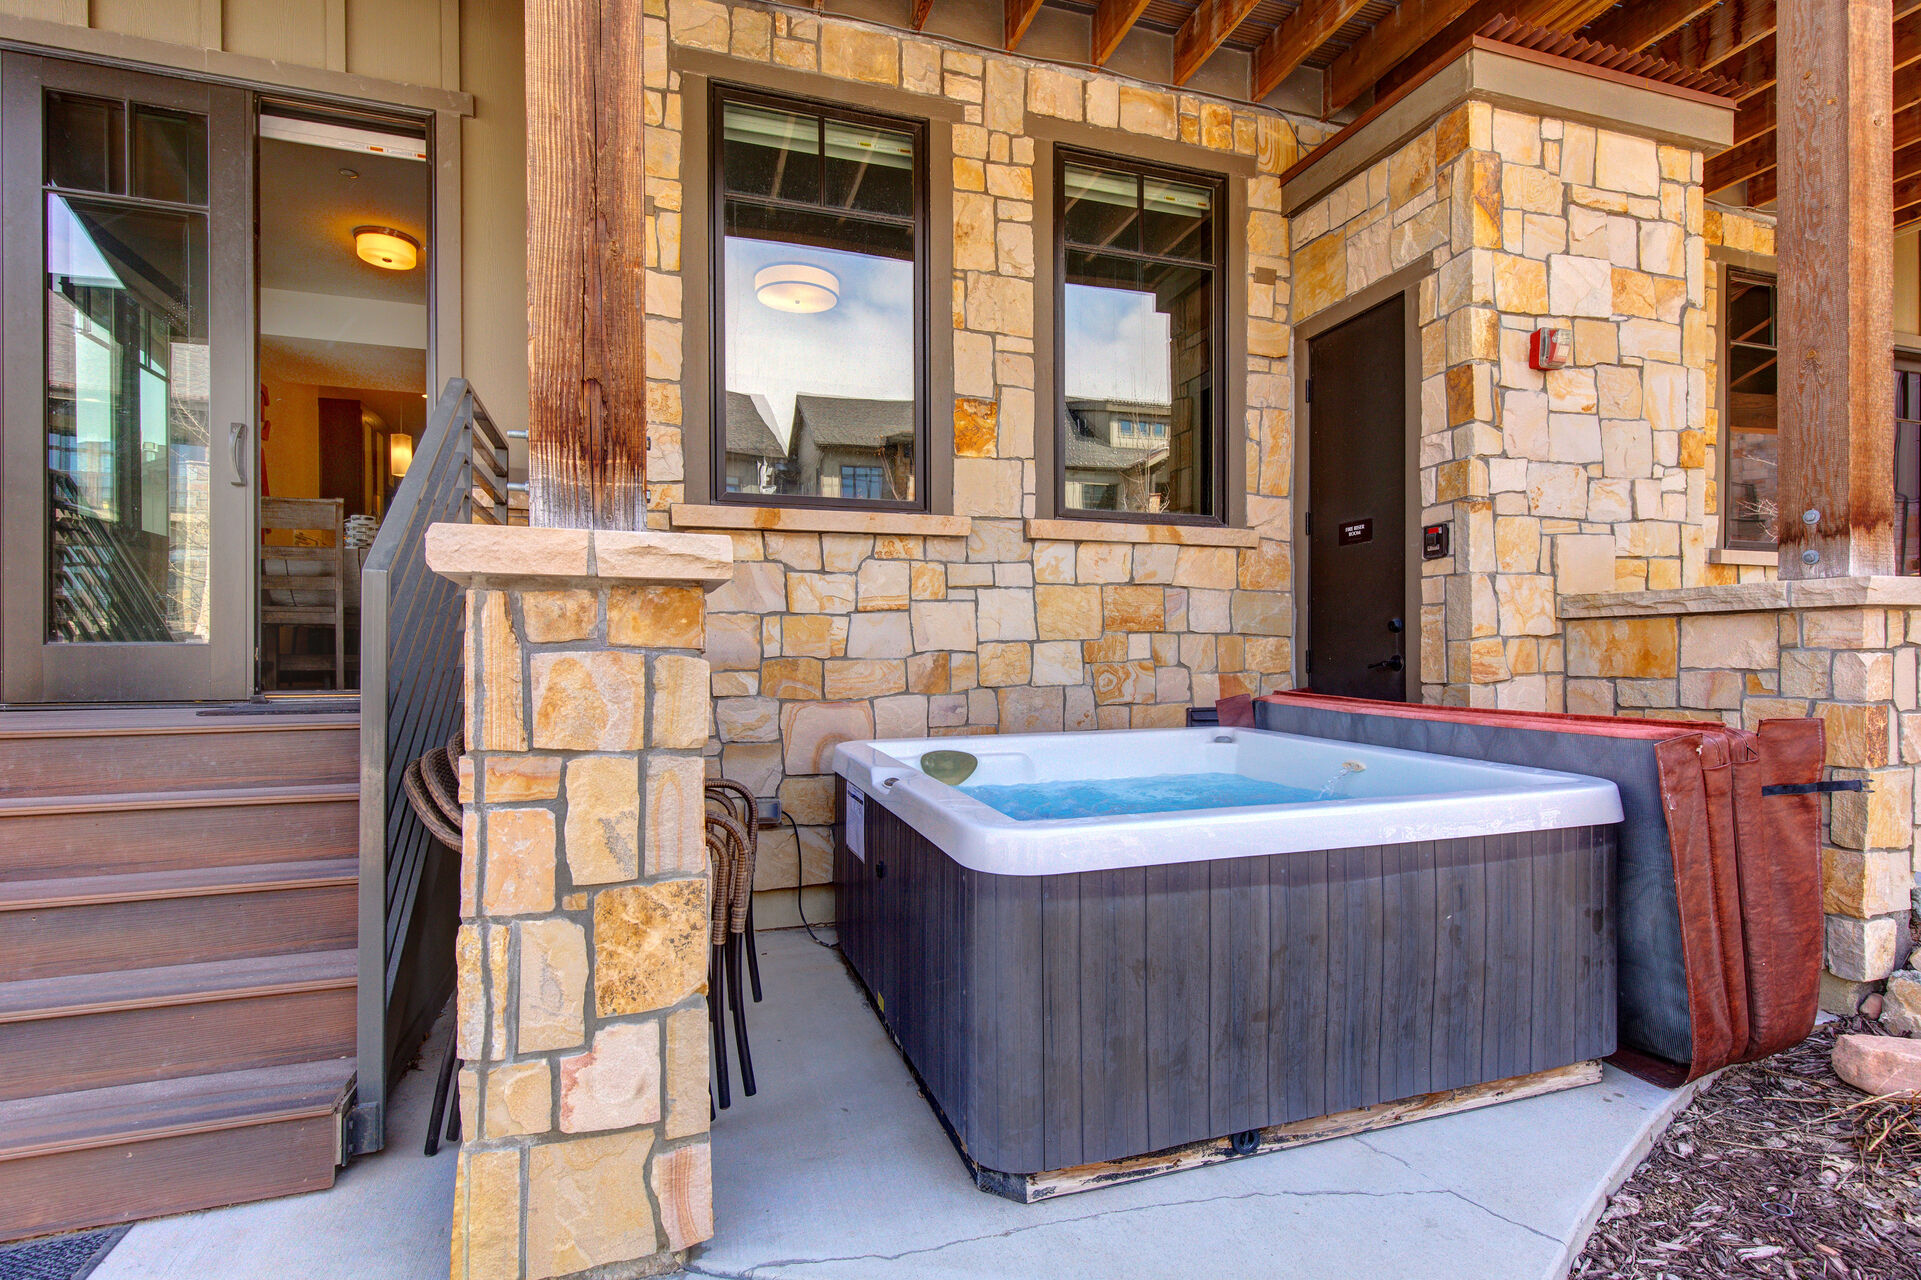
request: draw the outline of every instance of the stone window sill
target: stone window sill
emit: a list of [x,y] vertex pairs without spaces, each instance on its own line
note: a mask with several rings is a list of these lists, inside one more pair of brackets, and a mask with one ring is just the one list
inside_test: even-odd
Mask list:
[[1778,567],[1778,552],[1772,551],[1717,548],[1709,552],[1709,563],[1743,566]]
[[1081,541],[1256,548],[1260,542],[1260,534],[1255,530],[1209,526],[1143,522],[1137,523],[1064,519],[1034,519],[1026,521],[1027,537],[1033,541]]
[[676,504],[669,511],[675,529],[845,533],[887,535],[966,537],[971,531],[971,518],[965,516],[889,511],[866,511],[855,509],[801,508],[769,506]]

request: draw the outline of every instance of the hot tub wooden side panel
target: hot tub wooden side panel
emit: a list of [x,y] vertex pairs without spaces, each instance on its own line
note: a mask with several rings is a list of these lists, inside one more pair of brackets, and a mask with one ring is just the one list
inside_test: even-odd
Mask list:
[[962,868],[885,808],[868,802],[864,861],[853,858],[843,837],[837,852],[841,946],[881,1007],[884,1019],[972,1160],[1017,1175],[1084,1164],[1566,1065],[1614,1050],[1613,832],[1579,829],[1474,840],[1287,854],[1043,877],[990,876]]

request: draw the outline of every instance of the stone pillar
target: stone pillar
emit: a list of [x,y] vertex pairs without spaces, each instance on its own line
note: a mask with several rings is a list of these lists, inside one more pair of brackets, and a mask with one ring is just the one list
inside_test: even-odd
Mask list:
[[591,1273],[596,1279],[664,1273],[712,1231],[706,998],[708,894],[702,791],[710,716],[709,669],[703,657],[704,593],[731,577],[731,546],[720,536],[437,524],[427,534],[428,565],[466,587],[465,694],[467,751],[460,776],[465,815],[458,964],[458,1041],[462,1130],[450,1260],[453,1280],[535,1280]]

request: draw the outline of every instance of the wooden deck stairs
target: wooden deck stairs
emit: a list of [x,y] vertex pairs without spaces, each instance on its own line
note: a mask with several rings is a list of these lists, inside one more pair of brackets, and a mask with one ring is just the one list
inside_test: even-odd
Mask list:
[[357,912],[358,715],[331,712],[146,708],[0,712],[0,1241],[329,1187],[341,1159],[341,1121],[354,1078]]

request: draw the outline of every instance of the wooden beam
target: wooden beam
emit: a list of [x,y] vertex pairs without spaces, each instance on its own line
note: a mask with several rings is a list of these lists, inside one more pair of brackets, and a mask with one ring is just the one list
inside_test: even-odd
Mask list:
[[1147,6],[1150,0],[1100,0],[1092,19],[1091,64],[1102,67],[1112,56]]
[[916,31],[922,30],[931,13],[933,0],[914,0],[911,16],[912,29]]
[[1016,48],[1042,6],[1043,0],[1004,0],[1004,45],[1009,52]]
[[1718,4],[1721,0],[1634,0],[1605,12],[1580,33],[1584,37],[1616,48],[1638,51],[1669,36]]
[[1712,65],[1708,70],[1734,81],[1743,87],[1736,95],[1737,102],[1744,101],[1774,85],[1777,76],[1776,41],[1772,33]]
[[529,366],[529,513],[533,525],[635,529],[644,527],[646,487],[645,352],[641,310],[646,236],[641,86],[641,6],[586,0],[525,0]]
[[1727,0],[1718,6],[1655,44],[1648,53],[1689,68],[1711,68],[1775,32],[1777,19],[1775,0]]
[[1772,132],[1776,127],[1776,99],[1774,89],[1770,88],[1742,100],[1735,113],[1733,143],[1737,145],[1761,134]]
[[1345,25],[1365,4],[1367,0],[1306,0],[1297,10],[1275,28],[1257,49],[1253,61],[1251,99],[1258,102],[1272,92],[1309,56]]
[[1894,149],[1899,150],[1921,141],[1921,104],[1916,104],[1903,108],[1897,109],[1893,117],[1892,142]]
[[1340,111],[1382,80],[1388,71],[1420,50],[1422,46],[1474,6],[1474,0],[1405,0],[1329,66],[1324,85],[1323,117]]
[[1612,6],[1612,0],[1480,0],[1422,44],[1416,52],[1387,71],[1376,84],[1376,100],[1422,75],[1432,64],[1454,55],[1461,45],[1495,18],[1511,18],[1569,35]]
[[1771,131],[1749,139],[1707,159],[1704,169],[1704,192],[1710,195],[1776,166],[1776,134]]
[[1747,206],[1758,208],[1778,200],[1778,185],[1779,165],[1775,168],[1758,173],[1748,180],[1746,199]]
[[1783,8],[1778,42],[1781,65],[1778,137],[1782,154],[1795,162],[1779,168],[1779,360],[1780,576],[1805,578],[1894,573],[1892,434],[1887,428],[1887,363],[1891,337],[1893,187],[1891,146],[1892,24],[1890,0],[1795,0]]
[[1258,4],[1259,0],[1202,0],[1177,31],[1174,44],[1174,84],[1185,84],[1232,33]]
[[1891,79],[1891,104],[1896,109],[1902,109],[1921,101],[1921,64],[1912,64],[1892,73]]
[[1891,63],[1894,69],[1898,70],[1921,61],[1921,7],[1894,19],[1893,42],[1891,52]]

